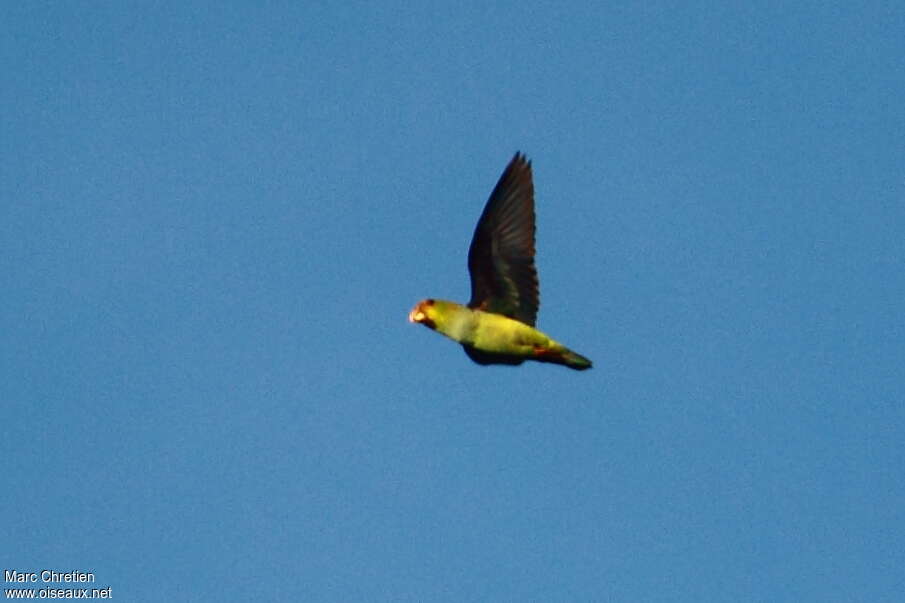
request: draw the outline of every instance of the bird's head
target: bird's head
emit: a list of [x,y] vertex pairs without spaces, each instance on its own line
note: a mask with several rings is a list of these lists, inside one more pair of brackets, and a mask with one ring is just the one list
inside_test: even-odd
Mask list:
[[415,323],[420,323],[432,329],[436,329],[436,315],[437,311],[435,299],[426,299],[417,303],[409,315],[409,321]]

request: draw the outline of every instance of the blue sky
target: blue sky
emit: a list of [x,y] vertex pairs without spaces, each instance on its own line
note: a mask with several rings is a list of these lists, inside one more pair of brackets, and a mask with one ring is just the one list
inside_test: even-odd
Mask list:
[[[905,591],[905,320],[905,12],[900,3],[651,3],[574,6],[559,3],[351,4],[328,8],[296,3],[189,4],[25,3],[4,6],[0,20],[0,333],[4,479],[0,557],[4,569],[89,571],[120,600],[487,601],[894,601]],[[497,177],[517,149],[533,160],[538,217],[539,327],[596,362],[583,374],[555,366],[479,367],[452,343],[405,319],[423,296],[468,300],[466,254],[474,224]]]

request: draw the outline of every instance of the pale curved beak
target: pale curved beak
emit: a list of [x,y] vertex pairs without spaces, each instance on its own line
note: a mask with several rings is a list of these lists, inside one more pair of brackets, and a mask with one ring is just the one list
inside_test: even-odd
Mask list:
[[408,318],[409,322],[415,323],[423,321],[425,317],[423,312],[416,306],[410,313]]

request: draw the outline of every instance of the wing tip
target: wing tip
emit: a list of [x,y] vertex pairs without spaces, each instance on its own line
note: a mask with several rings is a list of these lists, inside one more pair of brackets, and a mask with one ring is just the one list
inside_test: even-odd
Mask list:
[[531,160],[528,159],[526,155],[519,150],[516,150],[515,154],[509,162],[510,166],[523,165],[530,170],[531,168]]

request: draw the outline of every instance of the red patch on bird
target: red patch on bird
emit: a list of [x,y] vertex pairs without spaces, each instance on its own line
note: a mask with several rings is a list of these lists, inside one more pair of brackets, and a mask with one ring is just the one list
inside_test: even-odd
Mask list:
[[557,352],[551,350],[540,346],[534,346],[534,350],[533,350],[535,358],[547,360],[561,360],[561,354]]

